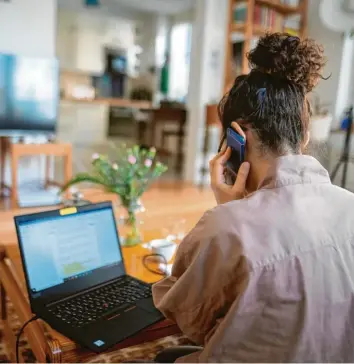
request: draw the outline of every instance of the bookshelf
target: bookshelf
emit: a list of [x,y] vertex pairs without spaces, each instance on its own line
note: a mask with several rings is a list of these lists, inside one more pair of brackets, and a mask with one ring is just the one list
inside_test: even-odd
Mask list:
[[229,0],[229,15],[226,48],[225,67],[225,91],[227,91],[236,76],[240,74],[248,73],[249,70],[247,58],[248,53],[256,43],[259,37],[263,35],[267,32],[285,32],[302,37],[306,36],[307,30],[307,22],[308,0]]

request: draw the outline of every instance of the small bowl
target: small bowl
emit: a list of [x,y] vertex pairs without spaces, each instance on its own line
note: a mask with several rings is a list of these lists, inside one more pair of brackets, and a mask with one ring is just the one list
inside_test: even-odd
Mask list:
[[166,260],[166,262],[170,262],[170,261],[173,257],[177,248],[177,245],[173,242],[169,241],[165,239],[157,239],[150,241],[148,245],[153,254],[158,254],[163,256]]

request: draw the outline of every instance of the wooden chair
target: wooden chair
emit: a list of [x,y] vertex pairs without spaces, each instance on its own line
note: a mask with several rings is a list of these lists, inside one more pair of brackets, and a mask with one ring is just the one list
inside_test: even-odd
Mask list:
[[[150,140],[149,145],[157,147],[158,154],[169,156],[173,153],[167,148],[166,142],[169,137],[173,137],[177,138],[177,154],[176,173],[181,175],[184,161],[184,155],[183,151],[185,134],[185,127],[187,116],[187,112],[185,108],[162,107],[158,109],[153,110],[151,115],[150,136]],[[172,125],[176,128],[172,130],[165,127]],[[160,133],[159,141],[157,136]]]
[[[50,162],[49,158],[53,156],[64,158],[64,183],[68,182],[72,176],[72,148],[71,144],[65,143],[56,143],[36,144],[14,143],[13,144],[9,138],[0,138],[1,160],[0,158],[1,170],[0,190],[8,189],[10,191],[11,199],[11,204],[13,208],[17,207],[18,201],[18,176],[19,162],[22,157],[32,155],[46,155],[45,178],[45,186],[54,185],[61,186],[61,184],[55,181],[50,180]],[[11,173],[11,187],[5,186],[5,162],[8,155],[10,159]]]
[[68,182],[72,176],[72,148],[71,144],[63,143],[32,144],[23,144],[11,144],[10,150],[11,162],[11,173],[12,177],[11,180],[12,184],[11,189],[11,199],[12,207],[16,207],[18,202],[18,175],[19,161],[21,157],[31,155],[45,155],[46,157],[45,186],[52,185],[62,186],[58,182],[50,180],[50,164],[48,158],[52,156],[61,157],[64,159],[64,183]]

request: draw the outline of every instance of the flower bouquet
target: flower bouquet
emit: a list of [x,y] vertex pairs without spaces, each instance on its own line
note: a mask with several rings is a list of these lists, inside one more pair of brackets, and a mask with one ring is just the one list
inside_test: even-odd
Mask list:
[[68,182],[62,189],[63,192],[72,186],[80,183],[87,182],[102,186],[108,192],[116,194],[119,196],[122,206],[126,209],[127,213],[126,223],[129,227],[129,231],[125,238],[124,245],[131,246],[141,243],[141,237],[137,221],[136,213],[141,206],[139,201],[142,195],[153,181],[162,175],[168,169],[164,164],[155,161],[156,152],[156,148],[142,149],[136,145],[131,148],[124,145],[120,148],[117,148],[117,154],[114,161],[110,161],[108,157],[104,155],[94,154],[92,158],[92,163],[93,169],[92,173],[79,173]]

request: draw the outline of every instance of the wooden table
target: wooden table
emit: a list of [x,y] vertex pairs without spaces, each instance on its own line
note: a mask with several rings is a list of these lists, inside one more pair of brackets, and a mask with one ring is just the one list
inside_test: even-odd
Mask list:
[[[0,250],[0,315],[5,328],[5,340],[14,361],[15,338],[11,329],[7,314],[5,299],[9,298],[22,324],[26,322],[32,315],[26,293],[24,276],[12,216],[39,210],[38,209],[22,209],[0,212],[0,243],[2,243]],[[143,232],[146,240],[161,237],[161,227],[171,218],[177,219],[181,217],[186,218],[188,230],[194,225],[205,210],[215,205],[211,191],[200,191],[196,187],[170,184],[162,184],[154,187],[147,193],[143,201],[149,214],[147,214]],[[40,321],[34,321],[26,328],[25,334],[33,352],[39,362],[82,362],[94,357],[94,354],[80,347],[70,340]],[[123,248],[123,254],[127,269],[129,274],[147,282],[156,282],[162,277],[151,273],[143,267],[141,259],[148,251],[140,245],[136,247]],[[172,322],[164,321],[143,331],[136,336],[114,347],[115,350],[153,340],[179,332],[178,328]],[[110,199],[115,200],[115,196],[105,194],[97,190],[85,192],[85,196],[94,202]],[[44,334],[49,332],[49,338]]]
[[101,105],[106,105],[112,107],[117,107],[137,109],[145,110],[146,109],[148,110],[152,108],[152,102],[148,101],[133,100],[129,99],[115,98],[103,98],[85,99],[81,99],[70,97],[66,97],[61,99],[61,101],[76,103],[96,104]]
[[[215,199],[212,192],[209,188],[201,190],[195,186],[178,182],[158,182],[153,185],[151,189],[144,194],[142,200],[146,210],[141,216],[144,221],[143,230],[145,241],[156,234],[161,234],[161,228],[171,223],[171,220],[178,220],[185,219],[186,223],[186,231],[190,230],[198,221],[205,211],[215,206]],[[17,208],[0,211],[0,244],[13,244],[17,242],[17,238],[14,224],[13,217],[18,215],[46,210],[51,210],[59,207],[51,206],[44,208]],[[116,196],[111,194],[105,193],[98,189],[86,189],[82,190],[84,197],[94,203],[104,201],[111,200],[116,205],[118,205],[118,200]],[[119,209],[115,208],[116,217],[119,217]],[[118,226],[120,233],[123,233],[120,227]]]
[[[33,315],[31,311],[26,291],[21,259],[19,250],[16,245],[9,245],[5,248],[0,248],[0,266],[1,316],[4,326],[5,340],[8,347],[11,358],[14,362],[15,348],[15,337],[12,331],[7,309],[6,299],[9,299],[21,321],[23,323],[30,319]],[[83,362],[96,355],[81,347],[66,337],[57,332],[48,325],[41,321],[32,322],[24,331],[34,354],[39,362]],[[174,334],[179,333],[178,327],[172,322],[165,320],[146,329],[135,336],[116,345],[112,350],[120,349],[150,341]],[[147,251],[140,246],[133,248],[123,248],[123,253],[127,268],[128,274],[134,275],[138,268],[140,278],[146,278],[147,281],[152,282],[158,281],[162,277],[147,271],[136,258],[144,255]],[[49,333],[49,338],[44,334]]]

